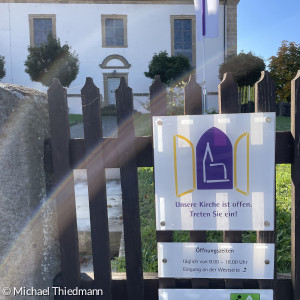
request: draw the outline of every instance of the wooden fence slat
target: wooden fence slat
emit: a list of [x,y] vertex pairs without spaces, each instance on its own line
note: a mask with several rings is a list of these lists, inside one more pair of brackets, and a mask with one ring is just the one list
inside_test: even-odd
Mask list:
[[294,141],[292,135],[290,131],[283,131],[281,132],[277,131],[276,133],[275,148],[275,164],[289,164],[293,162],[294,148],[293,150]]
[[136,159],[136,151],[134,146],[135,138],[133,118],[133,100],[132,89],[128,87],[124,77],[122,77],[118,88],[115,92],[116,96],[117,110],[118,135],[119,143],[118,149],[120,165],[122,195],[124,236],[127,282],[127,289],[128,299],[133,300],[140,300],[144,299],[143,273],[142,258],[141,236],[140,231],[139,198],[138,187],[138,181]]
[[[152,125],[152,116],[167,116],[167,99],[166,88],[162,83],[159,75],[156,75],[153,84],[149,87],[150,93],[150,99],[151,121]],[[157,242],[173,242],[173,231],[156,231]],[[159,288],[175,288],[175,278],[159,278]],[[152,137],[153,135],[153,129],[152,131]],[[153,157],[153,150],[152,155]]]
[[275,92],[275,84],[273,80],[272,80],[268,71],[262,71],[261,73],[261,77],[257,83],[256,81],[255,88],[255,112],[276,112],[276,108],[275,101],[276,97]]
[[[219,97],[219,114],[234,113],[240,113],[240,107],[238,93],[238,86],[232,77],[231,73],[225,73],[222,82],[218,85]],[[242,231],[225,231],[223,234],[223,238],[224,242],[231,243],[238,243],[242,242]],[[243,281],[239,279],[231,279],[229,280],[225,280],[225,284],[226,288],[243,288]]]
[[294,294],[294,299],[300,300],[300,69],[296,76],[291,83],[291,132],[294,139],[294,160],[291,166],[292,188],[292,213],[291,236],[291,272],[292,282]]
[[[200,85],[196,81],[196,76],[191,74],[189,81],[185,87],[184,92],[184,115],[202,115],[202,89]],[[190,242],[206,242],[207,240],[206,231],[189,231],[190,238]],[[209,288],[209,279],[191,279],[192,288]]]
[[[261,71],[261,77],[255,85],[255,112],[276,112],[275,99],[275,84],[267,71]],[[273,231],[261,231],[257,232],[257,243],[275,243],[276,239],[276,229]],[[274,289],[274,285],[276,278],[276,263],[274,268],[274,280],[258,280],[260,289]],[[276,178],[274,178],[275,184],[275,189],[274,194],[275,192],[274,203],[274,217],[273,215],[274,223],[275,228],[276,226],[275,215],[276,217]]]
[[153,83],[150,87],[150,104],[151,116],[166,116],[167,114],[167,98],[166,89],[162,82],[161,83],[160,76],[156,75]]
[[187,84],[184,89],[184,114],[187,115],[201,115],[202,113],[202,89],[200,85],[196,82],[196,77],[195,75],[191,75]]
[[[73,173],[70,166],[69,147],[70,136],[68,118],[68,111],[66,91],[61,85],[58,79],[53,79],[52,83],[48,90],[48,98],[50,123],[51,141],[54,178],[56,191],[54,196],[56,200],[58,217],[58,225],[60,246],[62,281],[63,286],[67,288],[75,288],[80,286],[80,268],[79,261],[78,238],[76,218],[76,211]],[[69,296],[68,299],[78,299],[78,296]]]
[[102,151],[95,151],[96,147],[101,147],[103,140],[101,115],[100,97],[99,89],[94,84],[92,78],[88,77],[84,86],[81,91],[84,129],[85,143],[85,149],[87,158],[87,179],[88,185],[89,203],[91,230],[91,237],[93,258],[94,276],[94,288],[102,289],[104,295],[100,299],[112,300],[111,283],[111,274],[109,236],[106,189],[105,171]]
[[237,84],[234,80],[231,73],[225,73],[222,81],[218,86],[218,92],[219,112],[220,114],[233,113],[240,113],[240,106],[238,94],[238,88]]

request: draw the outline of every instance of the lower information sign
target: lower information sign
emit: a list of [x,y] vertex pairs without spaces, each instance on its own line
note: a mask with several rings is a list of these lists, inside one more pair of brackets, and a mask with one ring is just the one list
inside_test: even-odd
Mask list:
[[195,289],[159,289],[159,300],[194,300],[198,299],[213,300],[267,300],[273,300],[273,290],[238,290],[234,289],[234,290],[227,289],[213,290],[207,289],[203,290]]
[[250,243],[158,243],[158,275],[162,278],[211,278],[234,279],[274,279],[274,244]]

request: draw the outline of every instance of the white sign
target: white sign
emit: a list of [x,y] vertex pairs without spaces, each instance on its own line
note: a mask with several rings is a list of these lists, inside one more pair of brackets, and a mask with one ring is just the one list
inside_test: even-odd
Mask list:
[[275,165],[275,113],[255,113],[249,114],[153,117],[156,214],[156,230],[242,230],[269,231],[274,230],[274,187]]
[[211,300],[273,300],[273,290],[251,290],[246,289],[242,290],[234,289],[218,289],[220,290],[202,289],[159,289],[159,300],[196,300],[200,299]]
[[158,243],[158,276],[164,278],[211,278],[234,279],[274,279],[274,244],[240,243]]

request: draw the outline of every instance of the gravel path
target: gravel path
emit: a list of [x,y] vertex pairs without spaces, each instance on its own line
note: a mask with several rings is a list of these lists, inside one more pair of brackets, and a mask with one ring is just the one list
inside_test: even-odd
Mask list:
[[[116,137],[117,135],[117,122],[116,117],[112,116],[104,116],[102,117],[103,135],[105,137]],[[71,138],[84,138],[84,136],[83,123],[78,123],[70,127],[70,132]]]

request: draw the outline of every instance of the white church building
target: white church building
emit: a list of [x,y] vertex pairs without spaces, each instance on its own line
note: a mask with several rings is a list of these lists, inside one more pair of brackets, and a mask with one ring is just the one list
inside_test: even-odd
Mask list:
[[85,77],[92,77],[95,84],[99,87],[104,105],[114,103],[114,91],[118,86],[121,76],[125,77],[134,94],[134,105],[137,110],[141,109],[140,102],[148,99],[150,86],[152,81],[144,75],[154,54],[165,50],[170,54],[175,55],[181,53],[185,54],[190,60],[195,69],[197,82],[201,84],[205,75],[207,95],[207,108],[217,107],[218,73],[219,65],[224,62],[224,57],[229,53],[236,52],[237,44],[237,7],[239,0],[219,0],[219,37],[205,39],[205,73],[203,71],[203,41],[196,41],[196,20],[193,0],[47,0],[43,1],[31,0],[0,0],[0,55],[5,57],[6,76],[1,81],[30,87],[44,91],[48,89],[37,82],[32,82],[29,76],[25,71],[24,63],[28,54],[27,46],[32,45],[38,46],[46,39],[49,32],[57,36],[63,44],[67,42],[78,55],[80,63],[80,72],[68,89],[68,95],[73,98],[73,103],[79,102],[78,95],[85,82]]

